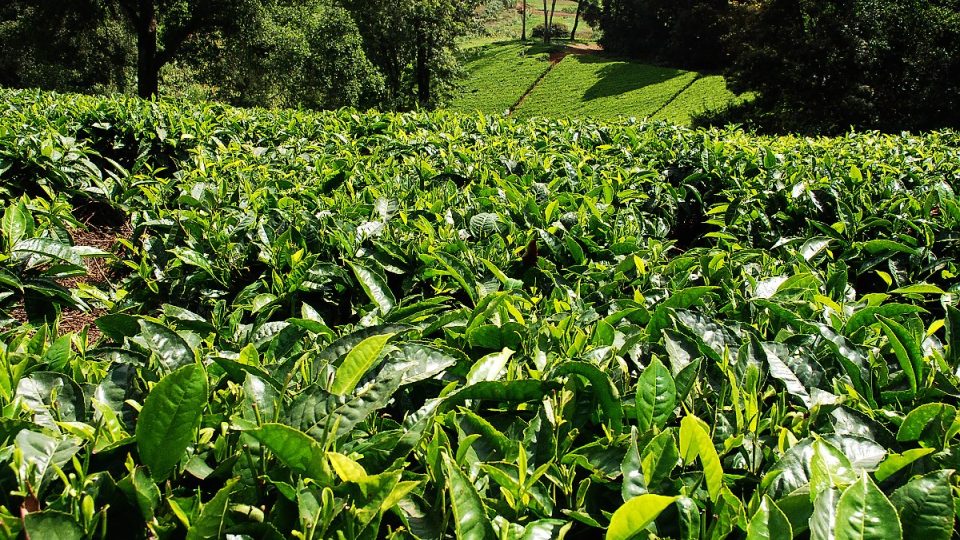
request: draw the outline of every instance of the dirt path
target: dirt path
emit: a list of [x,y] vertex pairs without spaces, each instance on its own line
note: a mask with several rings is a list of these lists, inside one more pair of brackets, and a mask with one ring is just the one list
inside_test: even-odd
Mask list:
[[596,43],[574,43],[566,46],[565,48],[552,52],[549,58],[550,65],[533,83],[513,106],[509,110],[508,115],[512,115],[515,110],[522,105],[527,98],[539,85],[548,74],[565,58],[570,55],[587,55],[598,54],[603,51],[602,47]]

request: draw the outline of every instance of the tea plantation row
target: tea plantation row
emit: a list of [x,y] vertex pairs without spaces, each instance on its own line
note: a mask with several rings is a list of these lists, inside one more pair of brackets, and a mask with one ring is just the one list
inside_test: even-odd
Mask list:
[[218,106],[5,91],[0,93],[0,536],[37,538],[503,538],[902,538],[905,531],[928,540],[952,538],[958,509],[960,358],[960,203],[960,136],[950,132],[895,136],[862,133],[834,139],[760,138],[737,131],[694,131],[662,124],[600,124],[563,120],[516,121],[479,116],[240,110]]

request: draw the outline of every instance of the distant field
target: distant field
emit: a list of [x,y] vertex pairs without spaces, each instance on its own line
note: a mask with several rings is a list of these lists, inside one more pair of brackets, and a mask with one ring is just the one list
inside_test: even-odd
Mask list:
[[583,117],[606,120],[622,117],[652,118],[682,125],[690,124],[694,116],[706,110],[720,108],[737,98],[728,90],[723,77],[715,75],[704,76],[695,72],[611,59],[598,54],[569,54],[551,68],[548,49],[540,45],[523,45],[515,43],[495,44],[467,51],[466,66],[469,74],[462,92],[449,107],[455,111],[501,114],[521,102],[511,114],[518,117]]
[[621,61],[612,61],[599,56],[568,56],[554,68],[524,101],[515,114],[520,117],[547,116],[561,116],[603,118],[615,118],[622,115],[643,117],[652,116],[697,78],[695,73]]
[[[522,18],[515,9],[505,9],[499,16],[484,25],[487,36],[470,38],[465,44],[472,45],[484,44],[494,41],[507,39],[514,40],[521,38]],[[554,19],[554,23],[562,23],[572,30],[577,6],[577,2],[573,0],[558,0]],[[542,2],[529,1],[527,10],[527,26],[528,38],[533,28],[539,24],[543,24]],[[591,40],[595,38],[593,29],[581,19],[577,29],[576,40]]]
[[737,98],[727,87],[725,79],[718,75],[701,77],[653,117],[657,120],[665,120],[681,125],[691,123],[694,116],[708,110],[719,109]]
[[466,67],[469,73],[463,92],[450,104],[450,109],[463,112],[474,112],[479,111],[490,114],[499,114],[511,108],[550,66],[548,52],[541,47],[512,44],[485,47],[469,52]]

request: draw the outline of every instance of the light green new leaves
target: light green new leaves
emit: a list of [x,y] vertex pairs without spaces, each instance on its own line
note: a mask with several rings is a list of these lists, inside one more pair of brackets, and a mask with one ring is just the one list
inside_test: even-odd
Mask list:
[[330,388],[330,392],[337,395],[346,395],[352,392],[365,374],[377,363],[386,344],[394,334],[382,334],[365,339],[353,348],[347,355],[343,362],[338,368]]
[[11,246],[17,244],[21,239],[28,238],[34,235],[35,223],[29,210],[23,200],[15,204],[12,204],[5,209],[0,226],[2,233],[7,238],[7,244]]
[[680,442],[680,451],[684,464],[690,464],[699,456],[704,470],[705,480],[711,500],[715,501],[719,498],[723,480],[723,473],[719,457],[711,439],[708,426],[700,419],[688,414],[681,422],[679,438]]
[[493,529],[486,515],[484,505],[474,486],[460,468],[445,452],[443,458],[444,471],[447,478],[447,485],[450,495],[450,503],[454,515],[457,540],[485,540],[489,538],[494,538]]
[[645,446],[641,460],[641,468],[644,479],[648,488],[654,488],[667,479],[679,461],[679,453],[676,442],[673,428],[656,436]]
[[823,492],[835,488],[844,489],[857,481],[857,476],[848,458],[842,452],[832,445],[821,439],[816,439],[812,446],[813,451],[810,462],[810,493],[812,502]]
[[637,381],[636,408],[638,430],[643,433],[655,426],[660,429],[664,427],[672,415],[676,404],[676,386],[670,372],[658,359],[654,359],[644,370]]
[[793,536],[792,527],[787,517],[769,497],[764,496],[763,501],[752,518],[747,529],[747,540],[792,540]]
[[195,363],[181,368],[165,377],[155,386],[146,399],[140,414],[136,427],[137,444],[142,463],[149,467],[151,475],[157,481],[165,480],[182,457],[189,444],[193,441],[200,423],[203,409],[207,402],[208,385],[204,369]]
[[841,496],[837,508],[835,540],[902,540],[902,529],[896,509],[865,472],[857,482],[846,489]]
[[505,375],[507,363],[514,353],[514,351],[505,348],[500,353],[493,353],[485,356],[476,362],[471,368],[466,377],[466,384],[469,386],[480,382],[489,381],[496,381],[500,379]]
[[605,540],[630,540],[639,534],[662,513],[662,511],[675,502],[679,498],[652,494],[643,494],[628,501],[614,512],[605,536]]

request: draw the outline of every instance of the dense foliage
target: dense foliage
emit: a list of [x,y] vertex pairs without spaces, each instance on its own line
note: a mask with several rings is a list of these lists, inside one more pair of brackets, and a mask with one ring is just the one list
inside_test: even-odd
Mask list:
[[954,0],[766,0],[742,10],[742,23],[730,41],[737,46],[730,75],[731,84],[739,91],[754,91],[759,98],[735,119],[773,130],[799,130],[826,133],[843,132],[852,126],[890,131],[931,129],[946,126],[960,126],[960,4]]
[[605,49],[616,54],[658,60],[681,67],[696,68],[718,68],[726,65],[726,47],[725,36],[730,32],[731,12],[728,0],[605,0],[601,2],[585,2],[584,18],[602,30],[601,42]]
[[450,98],[460,72],[455,58],[456,39],[475,28],[479,0],[452,2],[436,0],[373,1],[335,0],[241,0],[160,1],[154,0],[11,0],[0,7],[0,85],[91,92],[125,92],[147,97],[159,94],[206,97],[239,105],[322,109],[345,106],[405,109],[420,106],[435,107]]
[[[960,322],[958,278],[960,135],[938,131],[921,137],[862,134],[833,139],[756,138],[737,131],[695,131],[658,124],[601,125],[577,121],[518,122],[481,116],[275,112],[8,91],[0,94],[0,309],[8,315],[0,325],[0,532],[11,538],[24,528],[31,538],[129,537],[468,538],[648,538],[901,538],[906,530],[927,540],[952,538],[958,501]],[[114,215],[130,222],[113,249],[115,272],[102,284],[81,281],[86,262],[106,254],[77,244],[82,216],[102,229]],[[93,312],[98,331],[62,332],[56,325]]]
[[608,0],[587,6],[583,15],[602,31],[601,42],[609,52],[663,62],[672,66],[723,69],[736,93],[749,93],[756,98],[706,120],[716,123],[737,122],[762,131],[840,134],[853,127],[891,132],[960,126],[960,20],[960,5],[954,0],[682,0]]

